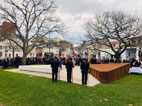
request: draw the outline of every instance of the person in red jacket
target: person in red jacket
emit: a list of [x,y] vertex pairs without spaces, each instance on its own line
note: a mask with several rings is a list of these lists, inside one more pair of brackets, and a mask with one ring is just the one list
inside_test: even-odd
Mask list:
[[67,58],[66,56],[65,58],[65,64],[66,64],[68,59]]

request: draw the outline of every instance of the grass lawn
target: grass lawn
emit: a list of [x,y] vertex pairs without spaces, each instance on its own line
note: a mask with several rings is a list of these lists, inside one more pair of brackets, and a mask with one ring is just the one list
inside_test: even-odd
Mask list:
[[120,79],[109,84],[100,84],[94,87],[90,87],[74,84],[72,84],[61,81],[54,83],[51,82],[51,79],[34,76],[32,78],[30,75],[26,75],[15,73],[10,72],[0,71],[0,104],[3,104],[7,106],[129,106],[131,104],[134,106],[142,106],[142,75],[128,75]]

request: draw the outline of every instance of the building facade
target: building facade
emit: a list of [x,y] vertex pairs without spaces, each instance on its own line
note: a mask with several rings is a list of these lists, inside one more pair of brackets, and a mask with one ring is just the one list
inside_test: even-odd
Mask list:
[[[22,57],[23,56],[23,52],[21,48],[19,47],[14,43],[4,38],[8,37],[12,37],[12,39],[16,40],[14,41],[20,42],[20,40],[16,39],[17,38],[13,36],[16,34],[16,30],[13,24],[9,22],[3,22],[3,23],[0,27],[0,59],[8,58],[12,58],[18,56]],[[62,40],[58,38],[54,38],[49,40],[47,37],[43,37],[43,41],[44,41],[48,44],[44,44],[40,46],[34,47],[31,52],[26,56],[30,58],[39,57],[44,57],[47,52],[48,54],[52,53],[56,55],[60,54],[59,53],[59,49],[61,49],[63,56],[71,55],[72,52],[71,47],[72,49],[72,44],[64,40]],[[22,46],[22,41],[21,44]],[[33,42],[28,42],[31,43]]]
[[[136,60],[140,60],[138,59],[142,60],[142,36],[137,36],[139,37],[135,37],[131,38],[131,42],[130,40],[131,44],[131,46],[127,47],[127,49],[122,53],[121,58],[123,60],[129,60],[135,58]],[[105,58],[109,58],[109,59],[114,57],[110,57],[112,56],[104,52],[100,52],[100,55],[101,59]],[[110,48],[106,47],[105,48],[101,47],[101,50],[106,51],[112,54],[114,54],[112,50]],[[119,42],[112,42],[115,43],[116,48],[119,44]]]
[[[49,49],[49,45],[44,45],[33,48],[31,52],[26,56],[30,58],[39,57],[44,57],[45,55],[45,53],[53,53],[54,55],[58,55],[59,53],[59,49],[61,49],[63,56],[64,57],[73,55],[72,54],[72,49],[71,51],[72,44],[67,42],[67,41],[60,40],[62,41],[58,42],[53,42],[53,44],[50,44],[50,48]],[[0,43],[0,59],[9,58],[13,58],[12,46],[14,45],[10,45],[9,40],[5,39],[6,40],[1,40]],[[18,56],[22,57],[23,56],[23,52],[21,48],[17,47],[14,51],[14,57]],[[54,40],[53,38],[52,40]]]

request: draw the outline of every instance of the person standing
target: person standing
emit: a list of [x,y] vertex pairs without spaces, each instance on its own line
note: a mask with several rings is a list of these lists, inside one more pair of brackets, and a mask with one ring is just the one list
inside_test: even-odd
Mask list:
[[69,58],[66,64],[67,74],[67,82],[71,82],[71,78],[73,81],[72,76],[72,70],[74,66],[71,58]]
[[16,68],[18,68],[20,64],[20,57],[17,55],[16,54],[15,63]]
[[82,75],[82,85],[87,85],[87,80],[89,67],[89,64],[86,59],[83,59],[83,62],[81,63],[81,67],[80,67]]
[[53,82],[57,82],[58,76],[58,72],[59,62],[57,57],[53,58],[55,59],[52,59],[51,65],[52,71],[52,80]]
[[67,62],[67,57],[65,57],[65,65]]

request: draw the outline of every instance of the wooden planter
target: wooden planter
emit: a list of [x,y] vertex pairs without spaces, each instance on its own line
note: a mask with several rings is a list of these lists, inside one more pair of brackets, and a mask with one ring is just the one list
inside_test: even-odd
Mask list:
[[119,63],[113,64],[114,63],[110,64],[92,64],[90,65],[91,73],[93,76],[101,82],[104,83],[108,83],[121,77],[127,74],[128,74],[130,66],[130,64],[128,63]]

